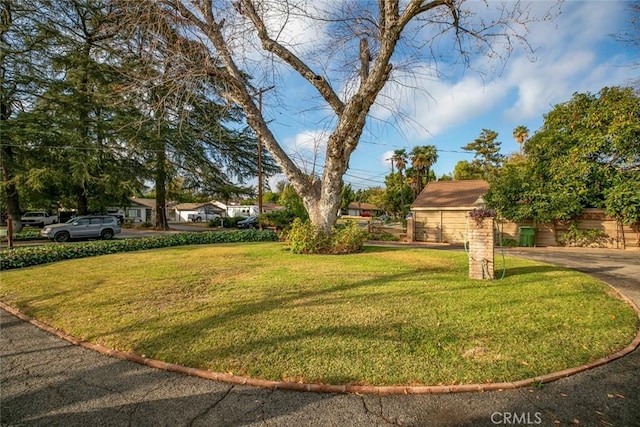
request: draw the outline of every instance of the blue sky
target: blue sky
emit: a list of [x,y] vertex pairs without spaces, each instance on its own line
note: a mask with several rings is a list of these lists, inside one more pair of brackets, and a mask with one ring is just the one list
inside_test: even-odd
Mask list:
[[[409,151],[416,145],[435,145],[439,151],[439,158],[433,169],[437,176],[452,172],[457,161],[473,159],[471,154],[462,152],[461,147],[476,138],[484,127],[498,132],[504,155],[519,149],[511,134],[517,125],[526,125],[532,134],[541,126],[544,115],[556,104],[568,101],[575,92],[598,92],[602,87],[627,84],[640,73],[628,65],[638,61],[638,51],[618,41],[613,36],[629,23],[628,1],[598,1],[567,1],[562,5],[560,14],[551,22],[539,22],[532,25],[527,40],[535,50],[532,56],[521,49],[515,50],[502,69],[492,75],[456,69],[439,77],[412,77],[414,89],[391,83],[384,89],[379,104],[375,106],[358,148],[352,156],[345,180],[356,189],[383,185],[384,178],[390,171],[388,159],[393,150],[403,148]],[[294,75],[284,73],[281,78],[286,84],[272,95],[265,93],[265,115],[278,139],[292,157],[308,172],[319,171],[322,165],[323,143],[331,126],[322,110],[313,101],[316,95],[307,83]],[[550,7],[553,3],[539,0],[533,7]],[[321,37],[316,31],[307,37]],[[486,68],[479,61],[478,68]]]

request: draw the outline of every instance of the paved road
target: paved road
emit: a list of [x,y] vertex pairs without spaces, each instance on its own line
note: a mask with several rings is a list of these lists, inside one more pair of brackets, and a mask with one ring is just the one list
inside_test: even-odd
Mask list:
[[[507,391],[442,395],[400,396],[345,395],[305,393],[237,386],[162,371],[107,357],[70,344],[0,311],[1,400],[0,405],[0,425],[85,426],[254,426],[382,426],[386,425],[431,426],[560,425],[640,427],[640,349],[604,366],[536,388],[526,388]],[[572,266],[577,262],[580,267],[626,291],[640,306],[640,254],[634,252],[581,250],[536,249],[510,250],[516,255]]]

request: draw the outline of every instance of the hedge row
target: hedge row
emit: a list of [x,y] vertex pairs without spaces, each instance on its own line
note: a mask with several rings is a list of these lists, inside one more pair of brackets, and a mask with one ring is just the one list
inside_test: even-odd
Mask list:
[[75,244],[48,244],[36,247],[22,247],[3,252],[0,261],[0,270],[6,270],[26,267],[70,259],[74,259],[101,255],[178,246],[204,244],[269,241],[278,241],[278,236],[271,230],[240,230],[238,231],[204,232],[194,232],[130,239],[121,239],[105,241],[93,241]]
[[[23,241],[40,240],[44,238],[40,236],[40,229],[25,229],[18,233],[14,233],[13,237],[13,241]],[[7,236],[1,236],[0,241],[6,242],[8,240]]]

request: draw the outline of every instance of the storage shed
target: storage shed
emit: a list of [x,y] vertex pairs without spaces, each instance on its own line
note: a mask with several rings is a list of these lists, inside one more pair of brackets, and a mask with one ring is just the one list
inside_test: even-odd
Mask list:
[[413,235],[415,241],[447,243],[464,243],[466,226],[466,216],[468,212],[478,207],[476,203],[480,197],[485,195],[489,188],[489,184],[483,180],[462,180],[458,181],[437,181],[428,183],[411,206],[413,218],[414,231]]

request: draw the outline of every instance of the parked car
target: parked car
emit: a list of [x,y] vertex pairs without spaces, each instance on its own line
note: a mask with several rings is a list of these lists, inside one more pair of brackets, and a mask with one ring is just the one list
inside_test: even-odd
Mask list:
[[239,229],[243,229],[258,228],[259,224],[258,219],[258,217],[254,216],[252,216],[237,222],[237,226]]
[[220,218],[220,215],[216,213],[207,213],[203,211],[204,212],[200,212],[189,214],[188,215],[188,220],[192,221],[193,222],[199,222],[215,220]]
[[121,232],[117,217],[107,215],[102,216],[82,216],[73,218],[65,223],[45,226],[41,231],[41,236],[59,242],[65,242],[71,239],[96,238],[100,238],[106,240],[110,239],[116,234]]
[[21,218],[22,226],[34,226],[43,227],[47,225],[54,224],[58,222],[58,215],[51,215],[45,211],[31,211],[25,213]]

